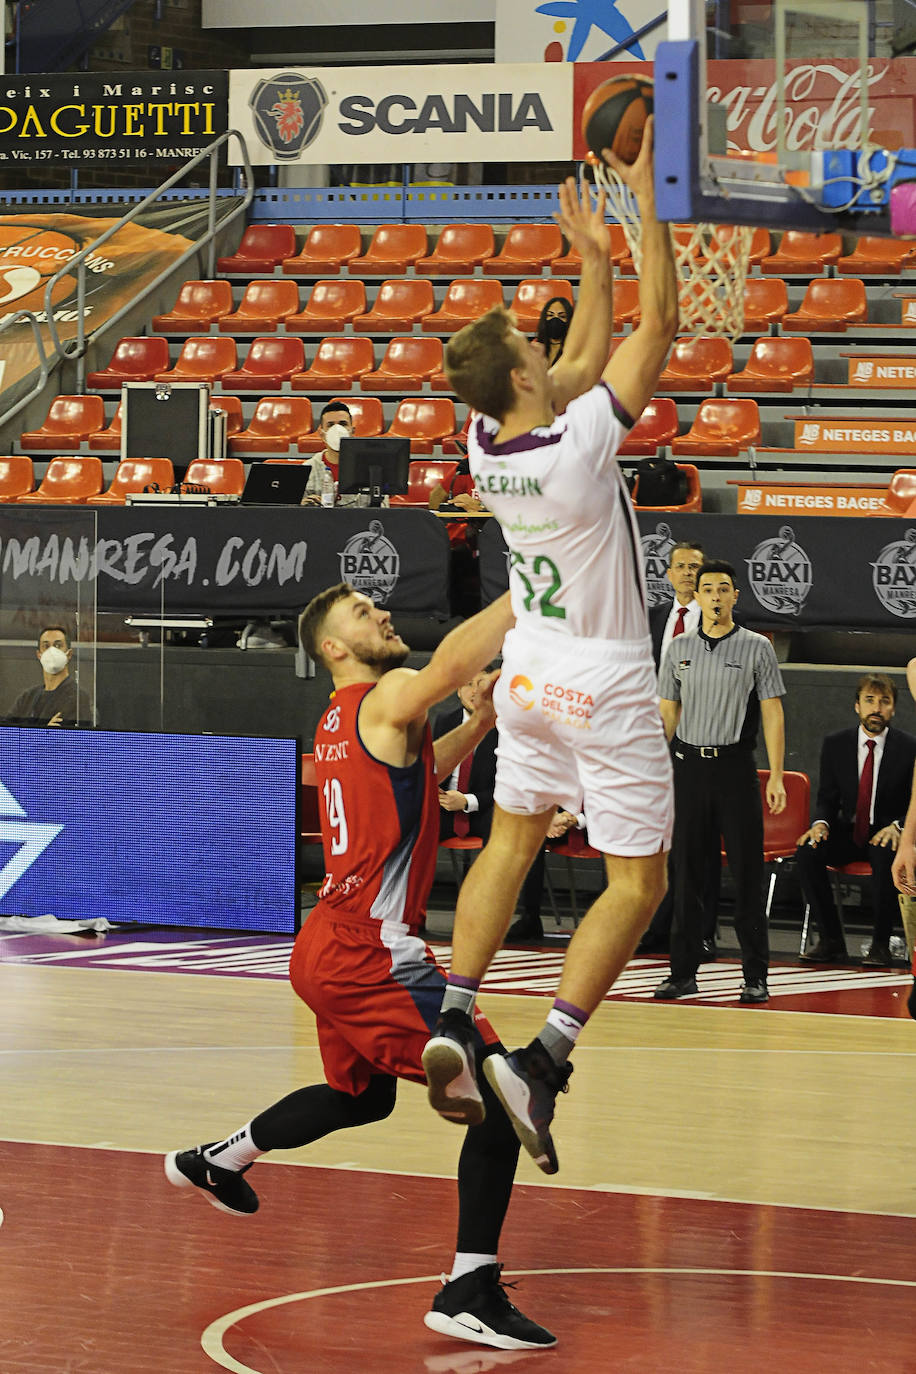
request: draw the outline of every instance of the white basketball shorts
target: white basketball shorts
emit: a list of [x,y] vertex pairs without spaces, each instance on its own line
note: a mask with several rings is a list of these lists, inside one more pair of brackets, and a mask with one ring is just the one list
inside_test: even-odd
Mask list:
[[502,673],[494,691],[499,733],[495,801],[505,812],[531,815],[557,803],[571,810],[584,809],[590,844],[607,854],[643,857],[670,848],[673,822],[672,768],[659,710],[656,677],[648,635],[644,641],[595,640],[515,626],[504,641]]

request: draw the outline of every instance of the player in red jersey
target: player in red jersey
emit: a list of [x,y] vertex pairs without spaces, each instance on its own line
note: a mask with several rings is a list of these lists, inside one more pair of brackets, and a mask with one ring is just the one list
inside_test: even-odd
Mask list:
[[[437,779],[446,778],[493,726],[492,675],[481,675],[474,711],[462,725],[433,742],[426,712],[492,660],[513,620],[508,594],[446,636],[426,667],[416,672],[403,666],[410,650],[392,628],[390,615],[344,582],[315,597],[300,617],[299,634],[304,650],[330,670],[335,690],[316,732],[314,749],[327,877],[295,943],[289,970],[293,987],[315,1014],[326,1083],[296,1090],[222,1141],[166,1155],[166,1176],[177,1187],[201,1189],[216,1208],[242,1215],[257,1211],[258,1198],[243,1176],[259,1156],[272,1149],[298,1148],[342,1128],[379,1121],[393,1112],[398,1077],[425,1084],[421,1055],[440,1011],[447,978],[418,934],[435,869],[439,821]],[[555,1345],[555,1337],[513,1307],[501,1283],[497,1248],[517,1165],[519,1143],[504,1110],[482,1076],[483,1111],[478,1100],[473,1068],[502,1047],[483,1015],[475,1019],[475,1065],[453,1078],[439,1109],[466,1118],[476,1103],[476,1121],[466,1132],[458,1167],[459,1220],[455,1264],[423,1320],[434,1332],[503,1349],[533,1349]]]

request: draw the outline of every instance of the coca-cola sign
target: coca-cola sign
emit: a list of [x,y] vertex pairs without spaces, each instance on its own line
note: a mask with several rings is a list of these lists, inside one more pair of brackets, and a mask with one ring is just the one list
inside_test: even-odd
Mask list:
[[[860,116],[860,72],[856,60],[825,60],[788,63],[784,84],[786,104],[786,147],[791,151],[851,146],[856,142]],[[771,152],[777,148],[778,94],[774,61],[764,59],[745,61],[710,61],[707,66],[708,98],[728,107],[727,134],[729,151]],[[877,142],[889,147],[915,147],[916,59],[912,58],[870,59],[867,70],[869,126]],[[589,93],[607,77],[607,66],[600,64],[574,64],[574,157],[584,157],[586,150],[580,127],[581,109]],[[614,75],[630,70],[652,77],[651,63],[614,64]]]

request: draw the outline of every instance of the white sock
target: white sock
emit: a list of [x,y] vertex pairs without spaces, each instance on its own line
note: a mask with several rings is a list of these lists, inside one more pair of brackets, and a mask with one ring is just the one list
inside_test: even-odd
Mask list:
[[482,1254],[470,1252],[456,1252],[453,1267],[448,1282],[452,1282],[480,1267],[497,1263],[497,1255]]
[[267,1152],[260,1150],[254,1145],[251,1134],[251,1122],[223,1141],[213,1144],[203,1151],[205,1159],[221,1168],[238,1172]]

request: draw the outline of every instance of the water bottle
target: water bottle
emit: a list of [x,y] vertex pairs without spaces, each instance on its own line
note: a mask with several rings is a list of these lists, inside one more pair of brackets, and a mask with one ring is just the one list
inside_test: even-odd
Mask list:
[[321,483],[321,505],[324,507],[333,507],[335,503],[335,483],[332,475],[327,466],[324,465]]

